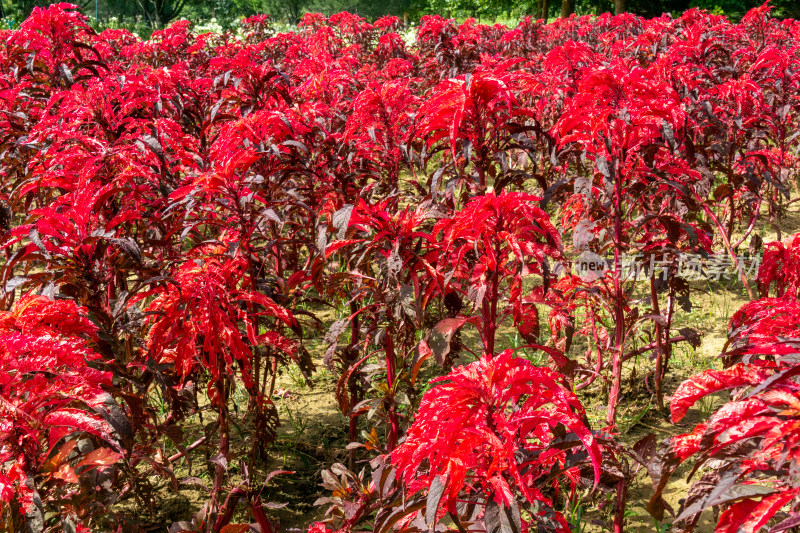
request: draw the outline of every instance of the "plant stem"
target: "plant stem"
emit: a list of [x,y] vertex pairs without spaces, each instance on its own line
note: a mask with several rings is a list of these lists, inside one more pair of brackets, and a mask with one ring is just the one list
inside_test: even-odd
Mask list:
[[[655,323],[656,351],[656,361],[654,377],[657,409],[662,412],[664,408],[663,387],[663,369],[664,347],[662,340],[662,328],[660,323],[656,319]],[[656,286],[655,273],[650,271],[650,282],[651,304],[652,310],[655,315],[660,315],[658,296]]]
[[622,249],[622,179],[618,172],[614,184],[614,260],[613,275],[614,297],[615,339],[615,347],[612,359],[612,383],[608,401],[606,423],[609,428],[615,427],[622,375],[622,362],[625,343],[625,314],[624,297],[619,267]]
[[733,263],[735,268],[740,274],[740,278],[746,290],[749,299],[754,299],[754,294],[747,280],[745,273],[740,267],[740,263],[731,245],[729,237],[725,228],[711,208],[695,193],[696,200],[700,203],[706,213],[718,229],[723,240],[726,249]]
[[391,323],[393,319],[391,313],[387,313],[387,318],[390,323],[386,328],[384,341],[386,366],[387,370],[387,384],[389,399],[390,403],[388,407],[389,431],[387,438],[387,451],[391,452],[396,446],[399,435],[399,420],[394,399],[395,392],[396,366],[396,360],[393,337],[393,333]]
[[616,493],[615,516],[613,529],[614,533],[623,533],[624,529],[625,510],[627,497],[627,487],[626,480],[623,478],[617,482]]

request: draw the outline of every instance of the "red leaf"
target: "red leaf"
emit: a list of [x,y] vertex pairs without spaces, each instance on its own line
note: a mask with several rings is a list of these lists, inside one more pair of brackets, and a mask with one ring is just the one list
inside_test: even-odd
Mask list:
[[107,466],[115,464],[124,457],[120,454],[108,448],[98,448],[88,453],[76,466],[77,469],[83,466],[91,466],[95,467],[100,466]]
[[99,417],[78,409],[68,408],[65,408],[49,413],[44,418],[44,422],[48,425],[56,427],[65,427],[75,430],[84,431],[104,440],[110,444],[116,449],[121,451],[118,444],[112,435],[112,430],[108,424]]
[[720,391],[750,385],[756,385],[773,373],[770,369],[751,365],[739,364],[731,368],[719,371],[715,370],[708,370],[692,377],[682,383],[678,388],[672,398],[670,406],[673,424],[679,422],[696,401],[705,396]]
[[715,533],[756,533],[787,503],[794,499],[798,492],[798,488],[775,493],[765,497],[759,501],[748,499],[736,503],[724,511],[721,515]]

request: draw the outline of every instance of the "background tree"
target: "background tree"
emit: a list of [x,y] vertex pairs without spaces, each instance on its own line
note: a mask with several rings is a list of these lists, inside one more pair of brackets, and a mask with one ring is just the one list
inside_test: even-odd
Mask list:
[[[137,19],[153,29],[160,29],[179,17],[198,22],[214,19],[224,28],[229,28],[239,19],[257,14],[269,14],[276,20],[292,24],[297,23],[305,12],[318,12],[327,15],[347,11],[372,20],[386,15],[413,18],[428,14],[459,18],[473,17],[483,21],[529,16],[545,20],[557,16],[567,17],[573,14],[630,13],[644,17],[658,17],[665,13],[677,16],[688,9],[697,7],[738,20],[749,10],[762,4],[763,0],[563,0],[559,3],[548,0],[411,0],[210,0],[72,0],[93,21],[97,17],[101,27],[113,18],[117,24],[127,24]],[[19,0],[9,3],[0,3],[0,17],[19,22],[28,17],[34,7],[51,5],[58,0]],[[771,0],[772,15],[779,18],[800,18],[800,3],[793,0]],[[137,28],[138,33],[146,36],[141,28]]]
[[[45,7],[53,4],[60,3],[56,0],[16,0],[9,3],[8,9],[4,9],[3,2],[0,2],[0,18],[10,17],[18,21],[21,21],[28,17],[35,7]],[[72,4],[76,5],[87,15],[94,15],[95,0],[70,0]]]
[[178,17],[183,9],[186,0],[136,0],[139,12],[153,28],[159,28],[163,27],[172,20]]
[[300,19],[305,9],[310,4],[310,0],[257,0],[252,2],[257,12],[267,13],[278,19],[283,19],[291,23],[297,23]]

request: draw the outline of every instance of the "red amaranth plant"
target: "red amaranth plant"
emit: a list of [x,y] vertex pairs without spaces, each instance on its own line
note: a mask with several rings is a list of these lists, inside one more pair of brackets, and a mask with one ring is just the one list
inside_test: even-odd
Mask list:
[[516,357],[508,350],[493,357],[488,354],[469,366],[456,368],[448,375],[433,381],[437,384],[425,395],[405,441],[392,454],[392,463],[396,466],[398,475],[410,493],[427,492],[425,523],[431,527],[446,516],[461,530],[479,526],[491,531],[496,523],[508,523],[512,530],[523,530],[521,512],[526,511],[525,527],[545,531],[570,531],[564,516],[554,509],[554,499],[560,491],[574,490],[579,478],[579,467],[574,461],[583,453],[588,454],[592,466],[594,483],[600,482],[602,450],[585,423],[585,413],[577,397],[565,387],[562,376]]
[[25,530],[26,525],[40,524],[40,528],[60,527],[65,524],[86,526],[102,518],[107,508],[116,498],[116,494],[101,485],[117,474],[110,467],[123,458],[119,435],[108,421],[111,417],[110,406],[115,406],[114,416],[121,412],[107,391],[112,385],[112,374],[91,367],[100,357],[90,346],[97,341],[97,328],[88,320],[86,310],[68,301],[51,301],[45,297],[28,294],[19,300],[10,312],[0,312],[0,466],[0,524],[9,531]]
[[452,203],[456,185],[461,186],[471,194],[486,194],[493,179],[498,184],[503,184],[501,178],[508,169],[505,152],[518,147],[513,135],[516,131],[514,121],[524,115],[515,93],[514,78],[506,71],[514,62],[497,65],[493,70],[482,70],[454,79],[445,80],[431,90],[425,103],[420,106],[418,118],[415,127],[415,136],[425,143],[421,165],[424,171],[433,156],[441,155],[442,162],[429,179],[430,193],[436,198],[446,179],[445,196]]
[[[275,514],[262,501],[271,434],[278,422],[276,384],[287,365],[296,365],[309,386],[314,368],[303,341],[329,327],[328,358],[340,372],[334,395],[348,422],[350,469],[334,463],[322,477],[330,496],[330,525],[345,530],[427,529],[445,507],[431,504],[432,521],[418,514],[441,487],[433,480],[407,500],[385,452],[402,444],[426,383],[479,353],[486,369],[508,344],[500,332],[513,327],[508,343],[547,354],[570,385],[592,394],[610,384],[609,425],[615,422],[618,405],[653,380],[656,405],[669,397],[668,371],[674,343],[698,339],[676,319],[692,288],[670,264],[665,282],[649,269],[650,292],[640,296],[617,270],[591,281],[567,273],[569,251],[659,259],[662,254],[724,251],[735,265],[741,249],[759,252],[762,211],[776,227],[789,206],[798,167],[800,83],[799,23],[771,18],[768,5],[752,11],[738,23],[695,9],[677,17],[577,16],[547,24],[526,18],[516,28],[425,17],[414,42],[406,42],[396,16],[370,22],[353,14],[306,14],[297,33],[276,33],[263,15],[246,21],[241,41],[230,33],[199,35],[183,20],[143,41],[123,29],[96,33],[75,7],[59,4],[37,10],[16,30],[0,30],[0,246],[5,257],[0,282],[0,312],[16,313],[21,293],[35,293],[41,316],[75,305],[87,330],[36,334],[35,344],[3,344],[5,394],[21,407],[18,383],[61,384],[56,375],[103,375],[102,381],[59,392],[52,406],[104,419],[113,429],[112,440],[77,428],[50,449],[49,428],[35,428],[43,451],[34,459],[7,456],[0,469],[7,478],[18,463],[30,474],[4,483],[3,500],[17,502],[19,488],[34,479],[50,528],[163,528],[146,521],[161,482],[180,489],[178,461],[210,468],[209,501],[191,521],[183,515],[173,530],[270,531]],[[792,389],[797,282],[794,242],[767,247],[761,298],[734,315],[724,362],[755,367],[782,391]],[[551,447],[483,469],[462,488],[498,492],[504,478],[514,496],[533,510],[511,473],[516,468],[523,480],[538,456],[578,461],[579,439],[556,423]],[[616,483],[616,531],[625,525],[625,487],[632,473],[621,457],[644,458],[604,436],[603,490]],[[76,359],[52,372],[18,366],[44,359],[50,338],[86,341],[85,365]],[[87,443],[125,457],[111,468],[82,467]],[[540,476],[533,483],[558,512],[565,492]],[[0,423],[28,432],[20,411],[4,410]],[[486,522],[484,500],[478,500],[466,522]],[[752,396],[773,411],[784,408],[763,390]],[[241,416],[243,447],[230,443],[236,416]],[[783,464],[774,463],[778,490],[788,489]],[[124,500],[102,518],[106,495]],[[13,525],[38,527],[17,509]],[[641,381],[639,354],[653,357]],[[781,424],[795,415],[760,413]],[[631,388],[621,388],[624,362],[630,373]],[[103,389],[102,408],[87,390]],[[329,306],[340,320],[323,324]],[[234,391],[247,396],[246,407],[235,403]],[[481,341],[459,327],[475,325]],[[95,492],[95,476],[109,492]],[[519,435],[499,436],[522,446]],[[415,446],[427,445],[415,429]]]
[[[252,459],[263,444],[274,440],[279,417],[272,400],[265,373],[260,384],[253,372],[252,363],[255,357],[252,348],[266,343],[290,356],[296,356],[298,346],[282,334],[284,328],[298,325],[292,313],[255,289],[253,280],[247,276],[246,263],[239,255],[229,256],[222,247],[210,247],[178,267],[171,282],[152,290],[156,297],[147,305],[147,337],[149,357],[157,364],[172,364],[183,381],[203,379],[203,373],[208,372],[207,396],[218,415],[219,449],[213,459],[215,474],[207,516],[200,518],[206,530],[215,531],[230,522],[233,510],[228,510],[221,499],[227,466],[230,460],[230,399],[236,387],[235,374],[239,374],[250,399],[250,410],[254,419]],[[253,510],[257,519],[262,520],[263,512],[258,504]],[[263,330],[255,327],[257,317],[270,319],[260,321]]]
[[[437,332],[447,337],[447,343],[455,330],[467,323],[474,323],[480,334],[484,352],[490,355],[495,353],[496,332],[506,318],[511,318],[514,326],[524,332],[526,338],[536,341],[538,337],[538,313],[533,302],[543,302],[550,282],[550,262],[561,258],[561,238],[548,216],[538,205],[540,198],[530,194],[505,192],[473,197],[463,210],[439,221],[433,229],[433,236],[439,240],[440,252],[438,275],[443,296],[457,303],[459,312],[466,302],[471,303],[470,314],[449,318],[437,328]],[[523,302],[523,278],[531,275],[541,276],[541,285],[524,291],[532,296]],[[509,305],[503,306],[502,295],[510,291]]]
[[[703,511],[711,507],[723,509],[716,529],[717,533],[754,532],[773,521],[773,531],[785,531],[800,523],[800,487],[792,474],[800,460],[800,387],[796,380],[800,370],[796,354],[800,346],[800,303],[790,283],[797,276],[796,267],[782,243],[769,243],[768,248],[775,255],[786,250],[784,257],[771,257],[760,269],[758,279],[765,292],[776,277],[777,262],[782,260],[785,268],[776,283],[777,298],[767,297],[747,303],[734,314],[729,324],[729,338],[723,355],[728,367],[722,370],[707,370],[684,381],[673,395],[670,407],[673,423],[682,420],[692,406],[704,397],[724,391],[730,391],[730,399],[691,432],[666,440],[651,471],[656,490],[647,508],[660,521],[666,508],[661,492],[679,464],[691,458],[695,461],[690,476],[701,471],[701,478],[694,482],[675,520],[678,531],[693,531]],[[704,469],[712,460],[714,469]]]
[[[339,229],[339,237],[349,237],[327,245],[326,256],[339,261],[351,271],[332,274],[317,283],[327,285],[322,293],[333,296],[344,292],[351,295],[348,316],[334,322],[326,335],[325,363],[332,367],[335,359],[339,364],[341,373],[336,393],[340,409],[350,418],[349,435],[352,442],[356,440],[357,417],[369,411],[380,413],[387,421],[386,449],[391,452],[401,435],[400,410],[403,397],[408,404],[408,392],[413,396],[419,372],[430,352],[418,355],[414,349],[418,341],[416,334],[424,323],[430,300],[436,293],[437,284],[425,282],[436,277],[433,264],[436,249],[429,232],[431,214],[426,203],[413,210],[407,208],[392,215],[390,211],[395,204],[393,197],[374,206],[361,201],[357,206],[345,206],[334,214],[334,222]],[[382,353],[379,368],[385,371],[385,381],[372,374],[372,388],[380,397],[364,399],[364,391],[359,379],[362,372],[359,367],[367,362],[374,353],[370,348],[371,343],[380,345]],[[346,347],[339,347],[338,342],[348,325],[351,329],[350,342]]]

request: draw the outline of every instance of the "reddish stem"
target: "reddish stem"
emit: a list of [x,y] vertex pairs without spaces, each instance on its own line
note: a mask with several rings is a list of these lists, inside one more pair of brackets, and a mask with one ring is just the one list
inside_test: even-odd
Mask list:
[[215,532],[219,531],[232,520],[234,511],[239,499],[243,496],[245,496],[245,491],[241,487],[237,487],[229,493],[225,500],[225,501],[220,510],[220,513],[214,523],[213,531]]
[[623,533],[624,529],[624,523],[627,494],[627,487],[626,480],[623,478],[617,482],[616,493],[615,515],[614,522],[614,533]]
[[256,521],[259,525],[262,533],[273,533],[273,529],[263,510],[261,500],[259,495],[255,495],[253,498],[252,508],[251,509],[253,514]]
[[[229,450],[229,421],[227,405],[227,388],[224,381],[224,376],[216,384],[218,415],[220,434],[219,453],[227,459]],[[211,506],[212,513],[218,510],[219,497],[222,491],[223,480],[226,472],[225,466],[216,463],[215,474],[213,484]],[[218,518],[217,523],[227,511],[227,501],[230,497],[230,494],[222,510],[223,512]],[[212,531],[219,531],[223,524],[216,528]],[[223,372],[221,375],[226,376]]]
[[731,245],[729,237],[725,228],[711,208],[695,193],[695,197],[719,231],[726,249],[733,263],[735,268],[740,274],[740,278],[747,292],[749,299],[754,299],[754,294],[747,280],[744,270],[740,268],[740,263]]
[[[384,342],[387,373],[387,386],[391,400],[388,408],[389,428],[389,433],[387,437],[387,451],[391,452],[396,446],[399,435],[399,419],[394,400],[396,373],[396,361],[391,324],[385,329],[385,338]],[[390,312],[387,317],[390,322],[393,320]]]
[[[482,305],[483,330],[481,334],[486,355],[494,356],[495,352],[495,341],[497,325],[497,306],[499,295],[499,266],[498,262],[501,255],[501,242],[496,238],[494,254],[496,264],[487,281],[488,289],[488,300],[485,296]],[[497,227],[499,231],[502,227],[502,217],[498,217]]]
[[169,457],[168,460],[169,462],[173,462],[177,460],[181,457],[185,455],[184,451],[187,452],[191,451],[199,446],[205,442],[208,438],[204,436],[199,439],[184,449],[184,450],[177,453]]
[[759,198],[754,209],[749,225],[746,231],[742,237],[734,244],[731,246],[735,249],[743,243],[752,232],[754,228],[755,224],[758,219],[758,215],[762,201],[763,199]]
[[[662,343],[662,328],[660,323],[656,320],[655,325],[656,349],[656,355],[655,374],[654,378],[657,409],[662,412],[664,407],[663,388],[663,369],[664,347]],[[654,272],[651,272],[650,283],[651,305],[654,315],[660,315],[660,312]]]
[[622,244],[622,180],[618,175],[614,185],[614,255],[613,281],[614,297],[615,343],[612,359],[612,383],[608,402],[606,424],[610,429],[615,426],[622,376],[622,359],[625,342],[625,317],[624,298],[619,268]]
[[593,338],[597,352],[597,357],[594,371],[587,380],[580,383],[575,387],[575,390],[581,390],[592,384],[597,378],[599,376],[602,369],[603,363],[602,351],[600,347],[600,342],[597,334],[595,318],[587,302],[586,307],[587,313],[591,321]]
[[[352,353],[356,353],[356,347],[360,341],[360,319],[356,302],[351,302],[350,305],[351,316],[353,316],[351,323],[351,341],[348,348],[345,352],[350,359]],[[349,388],[350,405],[355,407],[361,399],[360,388],[355,378],[351,378],[351,381],[347,384]],[[348,427],[348,432],[349,442],[355,442],[358,437],[358,415],[350,413]],[[356,449],[350,449],[348,456],[348,465],[351,470],[355,468],[356,453]],[[355,364],[356,355],[353,355],[350,361],[348,359],[348,367]]]

